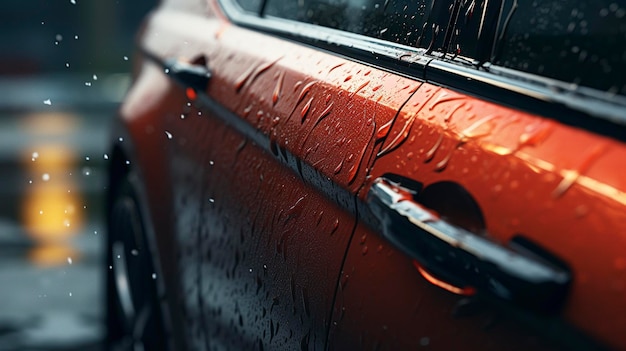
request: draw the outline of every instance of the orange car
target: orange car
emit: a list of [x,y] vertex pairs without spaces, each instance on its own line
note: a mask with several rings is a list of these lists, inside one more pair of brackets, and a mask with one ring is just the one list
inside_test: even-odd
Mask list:
[[163,0],[145,23],[139,36],[134,83],[122,106],[113,132],[108,211],[109,233],[106,256],[108,345],[114,348],[181,349],[411,349],[426,347],[439,350],[626,349],[626,179],[621,172],[626,169],[626,7],[624,1],[402,0]]

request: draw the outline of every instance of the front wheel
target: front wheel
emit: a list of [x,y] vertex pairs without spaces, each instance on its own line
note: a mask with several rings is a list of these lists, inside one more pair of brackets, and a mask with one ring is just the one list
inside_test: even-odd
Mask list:
[[166,350],[167,346],[160,309],[160,304],[156,286],[156,275],[148,247],[144,221],[140,209],[136,190],[130,176],[126,176],[120,183],[112,198],[108,216],[108,235],[106,247],[106,324],[107,330],[106,345],[108,350]]

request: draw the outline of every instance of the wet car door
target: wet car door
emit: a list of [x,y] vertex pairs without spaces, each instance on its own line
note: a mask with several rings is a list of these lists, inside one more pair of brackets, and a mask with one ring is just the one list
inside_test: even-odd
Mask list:
[[[556,29],[559,23],[570,21],[570,14],[581,14],[576,1],[545,4],[489,1],[435,1],[432,9],[450,18],[449,26],[425,25],[446,38],[443,45],[426,42],[431,60],[426,67],[426,81],[403,107],[383,142],[378,147],[368,183],[359,194],[359,221],[344,265],[333,315],[329,343],[332,349],[410,349],[425,347],[441,350],[562,349],[601,349],[603,344],[622,349],[625,343],[618,326],[623,324],[624,244],[624,182],[614,176],[624,163],[623,100],[600,91],[587,95],[574,85],[521,74],[492,65],[481,66],[497,49],[496,33],[502,36],[510,65],[517,64],[516,55],[535,57],[545,48],[541,39],[567,43],[567,31]],[[562,14],[564,20],[544,29],[556,37],[528,38],[537,29],[531,25]],[[510,37],[518,41],[509,43],[506,28],[489,27],[475,22],[504,25],[511,20]],[[570,62],[543,57],[547,65],[564,66]],[[599,5],[588,13],[609,13]],[[577,65],[585,61],[576,56],[572,60]]]
[[[151,18],[143,41],[144,50],[164,66],[164,72],[187,91],[186,113],[165,117],[165,137],[170,139],[168,153],[171,160],[176,241],[180,248],[179,262],[184,293],[182,307],[191,348],[220,347],[231,349],[254,348],[292,349],[299,348],[324,349],[341,265],[356,223],[356,193],[363,183],[374,155],[374,142],[421,83],[343,57],[231,24],[216,3],[209,2],[208,15],[169,9],[167,2]],[[257,16],[226,0],[223,5],[230,16],[257,22]],[[329,32],[329,38],[346,41],[344,35]]]

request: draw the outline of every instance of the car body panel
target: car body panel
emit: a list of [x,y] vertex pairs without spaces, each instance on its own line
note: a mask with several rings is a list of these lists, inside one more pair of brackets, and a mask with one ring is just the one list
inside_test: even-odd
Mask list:
[[[626,183],[617,170],[626,167],[624,143],[493,101],[412,77],[429,77],[428,70],[402,74],[308,45],[234,25],[221,11],[216,1],[189,1],[184,8],[165,0],[147,21],[140,42],[137,77],[121,109],[121,122],[112,139],[141,175],[154,229],[156,258],[177,348],[348,348],[409,348],[416,347],[502,349],[515,339],[518,349],[569,346],[590,347],[585,337],[555,344],[543,340],[546,325],[578,336],[578,329],[613,347],[626,348],[619,326],[625,325],[623,293],[626,270],[624,246]],[[484,227],[471,228],[505,246],[515,235],[523,235],[566,262],[574,274],[573,284],[559,316],[536,317],[547,322],[534,329],[524,319],[452,294],[430,284],[416,270],[411,259],[393,247],[366,224],[368,194],[373,181],[390,173],[429,186],[443,181],[458,184],[476,201],[484,218]],[[206,91],[198,91],[175,82],[166,65],[169,59],[207,67],[213,73]],[[463,224],[463,218],[445,218]]]
[[[620,142],[551,120],[487,102],[452,90],[425,83],[403,108],[395,123],[409,130],[393,151],[385,152],[383,147],[371,170],[371,180],[391,172],[427,185],[443,181],[452,181],[462,186],[476,200],[484,217],[487,233],[494,241],[505,244],[518,234],[540,245],[568,263],[575,276],[562,313],[567,322],[615,346],[623,347],[618,329],[623,323],[621,309],[624,304],[622,291],[624,278],[623,257],[624,238],[620,233],[625,231],[624,191],[626,184],[623,179],[617,179],[615,170],[624,167],[626,147]],[[343,274],[362,269],[370,272],[380,269],[386,271],[396,269],[380,262],[373,269],[366,258],[356,254],[349,254]],[[359,304],[356,296],[339,294],[338,301],[348,301],[335,307],[335,318],[340,315],[347,321],[351,320],[348,310],[368,309],[360,306],[373,306],[365,302]],[[375,286],[366,281],[349,286],[360,296],[378,296]],[[421,296],[423,292],[414,287],[414,296]],[[360,195],[365,202],[367,186]],[[363,244],[353,241],[351,245],[363,248]],[[409,307],[416,298],[404,301]],[[418,324],[417,316],[410,324]],[[372,294],[364,293],[372,288]],[[366,235],[367,231],[354,236]]]
[[[313,349],[324,349],[338,276],[354,225],[356,192],[363,182],[373,151],[378,129],[391,121],[402,105],[419,86],[419,82],[380,71],[341,58],[232,26],[215,17],[202,17],[194,14],[163,10],[155,13],[147,27],[142,48],[163,62],[173,56],[190,63],[203,56],[212,72],[205,103],[203,94],[191,94],[189,102],[179,102],[180,115],[171,113],[161,116],[164,133],[158,136],[168,142],[166,153],[172,179],[174,227],[179,264],[186,267],[197,265],[197,270],[190,268],[180,271],[191,347],[213,346],[246,348],[255,345],[292,348],[311,343]],[[241,119],[259,131],[247,133],[238,129],[239,123]]]

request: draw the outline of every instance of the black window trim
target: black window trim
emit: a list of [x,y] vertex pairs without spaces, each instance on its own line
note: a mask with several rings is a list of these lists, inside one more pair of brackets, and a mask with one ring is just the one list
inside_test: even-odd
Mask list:
[[534,114],[550,118],[564,124],[580,128],[626,142],[626,97],[507,68],[490,63],[481,64],[473,59],[435,52],[427,54],[426,50],[402,45],[357,34],[265,15],[261,17],[257,14],[246,12],[232,0],[218,0],[220,7],[231,21],[240,26],[325,50],[407,77],[438,85]]

